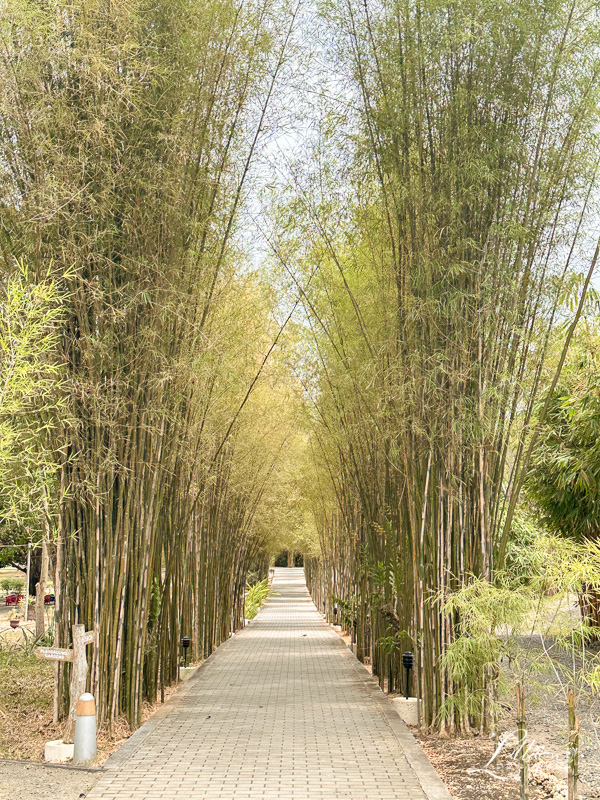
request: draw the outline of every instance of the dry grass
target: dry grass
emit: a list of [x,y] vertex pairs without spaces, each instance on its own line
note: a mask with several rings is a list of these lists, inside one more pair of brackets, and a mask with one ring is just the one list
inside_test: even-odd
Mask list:
[[22,759],[42,760],[45,741],[61,737],[61,727],[52,723],[52,703],[54,670],[51,662],[38,660],[34,655],[27,655],[22,649],[0,650],[0,757]]

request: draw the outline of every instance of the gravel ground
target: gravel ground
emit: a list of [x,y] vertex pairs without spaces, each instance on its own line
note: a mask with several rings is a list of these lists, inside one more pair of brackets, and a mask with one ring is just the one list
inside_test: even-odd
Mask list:
[[100,777],[101,771],[97,771],[52,766],[41,763],[0,760],[0,800],[13,800],[17,798],[21,800],[74,800],[85,797]]

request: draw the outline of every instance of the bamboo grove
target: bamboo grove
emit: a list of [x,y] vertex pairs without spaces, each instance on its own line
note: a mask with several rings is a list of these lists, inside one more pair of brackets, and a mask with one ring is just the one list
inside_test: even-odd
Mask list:
[[[336,1],[290,6],[283,0],[110,0],[6,0],[0,12],[0,290],[21,286],[24,308],[40,292],[44,348],[35,365],[43,392],[25,411],[36,416],[43,474],[35,485],[35,513],[17,519],[41,550],[40,598],[50,577],[56,593],[55,644],[66,647],[76,622],[99,632],[88,675],[101,723],[112,725],[123,713],[135,728],[145,706],[178,679],[181,636],[191,636],[194,659],[204,658],[242,624],[247,572],[261,576],[278,549],[301,551],[314,601],[356,631],[358,658],[370,659],[383,687],[400,690],[402,650],[417,652],[414,690],[423,700],[423,722],[455,731],[488,724],[496,676],[489,668],[467,679],[452,657],[462,630],[459,612],[444,612],[444,599],[473,580],[493,582],[503,566],[522,486],[596,263],[599,69],[599,9],[580,0]],[[55,717],[68,709],[68,664],[56,672]],[[9,472],[21,499],[29,491],[24,469],[13,469]],[[1,532],[7,525],[8,494],[0,486]],[[557,358],[552,332],[562,325],[564,348]]]
[[[270,97],[279,78],[294,17],[292,10],[273,3],[108,2],[30,3],[18,0],[3,5],[0,22],[0,148],[3,272],[10,276],[19,258],[39,280],[51,276],[64,299],[56,360],[68,402],[57,419],[49,420],[58,468],[45,543],[56,593],[57,645],[68,646],[72,624],[81,622],[99,632],[90,667],[90,687],[97,699],[99,720],[110,723],[123,712],[134,727],[141,719],[143,704],[177,679],[181,635],[191,636],[195,658],[204,657],[241,625],[247,569],[263,563],[265,530],[255,524],[256,510],[290,425],[265,417],[258,442],[244,421],[249,403],[257,425],[267,406],[260,396],[260,354],[267,352],[278,330],[270,320],[264,287],[238,269],[246,257],[236,242],[240,210],[268,119]],[[68,703],[68,678],[63,664],[57,677],[56,716],[62,715]]]
[[[487,726],[493,716],[494,670],[487,668],[467,681],[451,647],[462,628],[459,615],[443,613],[445,597],[474,578],[493,579],[502,562],[549,384],[556,380],[546,361],[553,326],[577,321],[563,304],[572,291],[582,299],[595,263],[591,210],[596,194],[598,96],[597,9],[578,2],[529,3],[425,2],[388,4],[329,3],[324,12],[335,44],[328,57],[345,78],[343,97],[330,111],[339,124],[323,129],[318,147],[322,166],[315,181],[300,183],[303,240],[283,237],[278,249],[292,285],[304,301],[320,376],[315,399],[314,456],[324,489],[314,503],[321,553],[306,566],[316,604],[339,608],[349,629],[356,618],[358,658],[370,657],[381,684],[392,691],[402,690],[402,650],[416,650],[415,694],[423,699],[423,721],[453,731]],[[331,206],[341,181],[348,185],[343,212]],[[307,271],[315,272],[306,290]]]

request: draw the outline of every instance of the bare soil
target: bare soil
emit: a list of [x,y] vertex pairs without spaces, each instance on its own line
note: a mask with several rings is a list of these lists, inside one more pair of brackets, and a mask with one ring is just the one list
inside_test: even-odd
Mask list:
[[22,800],[75,800],[86,796],[98,780],[101,772],[54,766],[41,763],[6,761],[0,760],[0,800],[14,800],[18,798]]
[[[519,774],[517,761],[511,757],[512,749],[505,749],[486,771],[485,766],[492,756],[496,747],[496,742],[488,737],[478,736],[463,738],[453,738],[438,734],[421,734],[414,729],[413,732],[455,800],[514,800],[519,797]],[[548,771],[547,765],[541,761],[530,765],[529,772],[529,792],[530,800],[564,800],[566,796],[566,783]]]
[[[511,687],[519,679],[527,690],[527,732],[532,754],[536,754],[549,773],[562,782],[566,782],[567,770],[568,721],[567,690],[574,687],[576,695],[576,708],[580,729],[580,750],[579,759],[580,793],[584,800],[600,799],[600,696],[581,684],[580,673],[583,666],[581,652],[560,651],[549,637],[543,642],[538,634],[522,640],[523,653],[518,670],[509,665],[504,667],[510,679]],[[516,712],[514,694],[508,691],[502,699],[503,707],[499,721],[500,731],[510,731],[516,728]],[[596,644],[587,647],[585,654],[588,669],[599,661],[600,645]]]

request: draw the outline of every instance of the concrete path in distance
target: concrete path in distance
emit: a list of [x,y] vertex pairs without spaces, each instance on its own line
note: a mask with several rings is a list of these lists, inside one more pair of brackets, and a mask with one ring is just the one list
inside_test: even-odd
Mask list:
[[420,747],[366,669],[353,656],[339,636],[322,619],[308,593],[302,569],[277,568],[270,598],[253,622],[221,646],[177,693],[105,763],[107,770],[88,796],[89,800],[163,799],[168,800],[385,800],[450,800],[450,796]]

